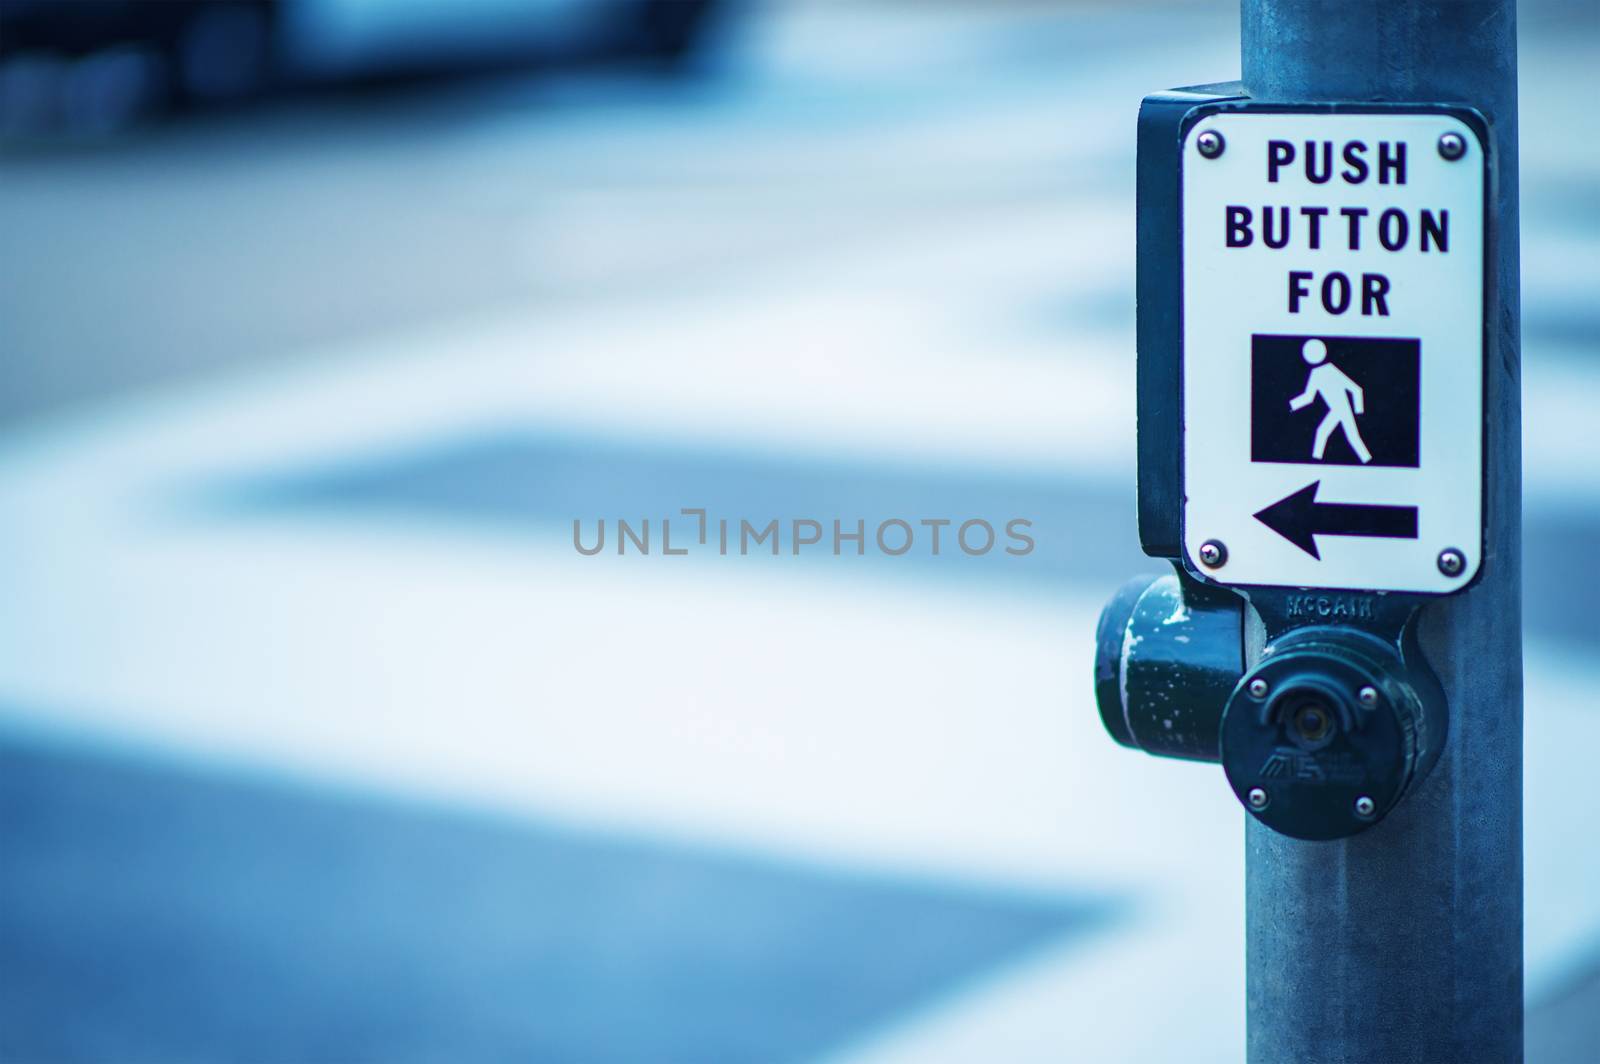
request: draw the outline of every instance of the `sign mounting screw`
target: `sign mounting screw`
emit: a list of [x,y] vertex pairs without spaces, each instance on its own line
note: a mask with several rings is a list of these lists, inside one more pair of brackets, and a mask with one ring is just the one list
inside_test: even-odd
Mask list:
[[1375,687],[1369,686],[1363,686],[1358,692],[1357,697],[1360,704],[1366,708],[1372,708],[1377,706],[1379,699],[1379,694]]
[[[1206,130],[1199,135],[1196,142],[1199,151],[1202,156],[1209,159],[1214,159],[1220,156],[1225,148],[1225,140],[1219,132],[1212,130]],[[1441,141],[1441,151],[1443,150]]]
[[1363,794],[1355,799],[1354,808],[1356,815],[1364,819],[1372,817],[1375,811],[1375,804],[1372,798]]
[[1266,680],[1258,677],[1251,680],[1247,687],[1248,694],[1253,698],[1260,700],[1265,698],[1269,690],[1269,686]]
[[1438,152],[1446,161],[1454,161],[1463,157],[1466,151],[1466,143],[1463,137],[1456,133],[1451,132],[1443,134],[1438,140]]
[[1199,548],[1198,557],[1201,563],[1209,568],[1219,568],[1225,564],[1228,556],[1227,548],[1221,541],[1213,539],[1205,541]]
[[1437,561],[1438,568],[1441,573],[1449,577],[1454,577],[1459,575],[1465,570],[1466,564],[1465,556],[1461,551],[1454,548],[1448,548],[1440,552]]
[[1259,810],[1265,808],[1268,803],[1268,795],[1266,791],[1259,787],[1255,787],[1248,792],[1247,799],[1248,803],[1252,809]]

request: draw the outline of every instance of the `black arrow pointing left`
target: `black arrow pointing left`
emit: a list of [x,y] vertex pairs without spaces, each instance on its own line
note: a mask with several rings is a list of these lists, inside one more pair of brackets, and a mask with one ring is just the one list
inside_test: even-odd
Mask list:
[[1415,540],[1418,536],[1418,511],[1417,507],[1318,502],[1316,497],[1320,484],[1318,480],[1252,515],[1258,520],[1313,557],[1321,560],[1315,536],[1320,535],[1356,536]]

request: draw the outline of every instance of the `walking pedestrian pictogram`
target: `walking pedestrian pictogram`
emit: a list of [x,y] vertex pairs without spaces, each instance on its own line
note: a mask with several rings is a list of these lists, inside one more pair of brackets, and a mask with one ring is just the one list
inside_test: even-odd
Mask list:
[[1255,334],[1251,339],[1251,462],[1415,468],[1419,466],[1420,418],[1420,341],[1402,338]]
[[1327,345],[1320,339],[1312,338],[1305,341],[1301,351],[1304,361],[1312,367],[1304,390],[1288,402],[1291,411],[1300,411],[1320,398],[1327,409],[1316,430],[1311,455],[1316,460],[1323,460],[1327,444],[1334,430],[1341,430],[1362,464],[1369,464],[1373,457],[1362,439],[1356,418],[1364,412],[1364,390],[1337,366],[1328,361]]

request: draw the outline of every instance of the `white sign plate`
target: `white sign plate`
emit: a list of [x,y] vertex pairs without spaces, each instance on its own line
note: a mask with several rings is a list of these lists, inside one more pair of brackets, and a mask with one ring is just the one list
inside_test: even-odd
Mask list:
[[[1485,210],[1484,149],[1472,127],[1446,113],[1268,113],[1247,111],[1209,115],[1190,129],[1183,147],[1183,294],[1184,548],[1192,568],[1224,584],[1445,593],[1467,585],[1481,562],[1482,540]],[[1226,547],[1221,565],[1204,565],[1200,547],[1209,540]],[[1445,550],[1460,551],[1465,564],[1454,574],[1440,569]]]

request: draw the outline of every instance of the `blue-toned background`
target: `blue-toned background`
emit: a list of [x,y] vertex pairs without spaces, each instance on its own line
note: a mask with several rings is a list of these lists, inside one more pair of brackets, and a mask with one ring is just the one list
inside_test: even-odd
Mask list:
[[[307,0],[291,5],[0,2],[0,1062],[376,1064],[501,1061],[910,1063],[1239,1060],[1243,1043],[1243,816],[1215,766],[1160,762],[1115,747],[1094,713],[1088,660],[1098,606],[1143,560],[1133,528],[1133,121],[1143,93],[1237,74],[1237,8],[1228,4]],[[1588,753],[1600,743],[1600,578],[1576,562],[1600,548],[1600,451],[1587,431],[1600,398],[1600,119],[1581,92],[1600,56],[1600,19],[1590,2],[1522,4],[1527,550],[1527,966],[1532,1064],[1600,1060],[1600,856]],[[941,553],[883,557],[869,536],[884,519],[948,519]],[[786,525],[781,555],[715,552],[717,519]],[[955,548],[955,526],[977,517],[1002,537],[984,558]],[[868,522],[867,556],[831,555],[833,520]],[[651,554],[616,555],[616,520],[653,527]],[[824,546],[790,554],[791,520],[820,521]],[[1031,521],[1032,554],[1002,554],[1013,518]],[[595,557],[573,549],[573,521],[611,536]],[[699,547],[689,508],[708,511],[713,547]],[[665,518],[688,556],[660,552]]]

